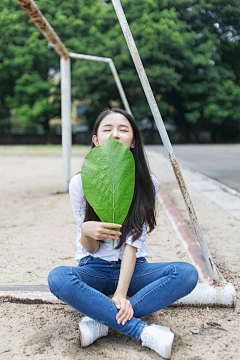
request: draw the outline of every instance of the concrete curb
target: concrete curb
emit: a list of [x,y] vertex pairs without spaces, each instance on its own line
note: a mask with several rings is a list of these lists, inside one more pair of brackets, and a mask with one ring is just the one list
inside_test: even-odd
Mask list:
[[[159,191],[158,196],[159,201],[162,207],[172,226],[192,263],[197,269],[199,273],[199,277],[202,282],[206,282],[211,283],[213,282],[210,276],[204,256],[201,248],[197,239],[182,218],[176,209],[164,190],[160,187]],[[221,274],[221,281],[225,281]]]

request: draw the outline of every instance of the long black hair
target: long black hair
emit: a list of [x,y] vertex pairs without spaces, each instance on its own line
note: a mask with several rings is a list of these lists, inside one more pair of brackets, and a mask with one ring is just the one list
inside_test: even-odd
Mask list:
[[[101,112],[96,120],[93,131],[93,135],[97,135],[98,128],[102,120],[111,113],[118,113],[123,115],[130,123],[133,131],[133,136],[135,144],[134,148],[130,148],[135,161],[135,185],[133,199],[126,218],[123,223],[121,230],[122,234],[120,237],[120,241],[116,249],[120,248],[125,241],[128,235],[132,235],[132,240],[135,241],[141,236],[144,223],[148,225],[147,232],[148,234],[155,228],[156,224],[155,201],[155,189],[150,174],[143,147],[142,139],[136,122],[132,115],[124,110],[117,108],[113,108],[111,109],[107,108]],[[84,222],[89,221],[101,221],[89,203],[86,200],[86,209]],[[92,140],[91,148],[94,148],[95,146]]]

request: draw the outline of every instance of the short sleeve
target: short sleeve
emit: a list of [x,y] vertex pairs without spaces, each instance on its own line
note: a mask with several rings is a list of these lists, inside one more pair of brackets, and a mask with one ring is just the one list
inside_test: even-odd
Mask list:
[[71,180],[69,186],[69,193],[75,219],[77,223],[77,224],[79,231],[84,221],[85,216],[86,200],[83,192],[82,185],[81,175],[77,173]]
[[143,228],[143,230],[141,235],[137,240],[133,241],[132,240],[132,235],[127,236],[126,240],[126,244],[128,244],[132,246],[133,247],[137,248],[136,257],[139,257],[140,253],[141,253],[143,248],[143,244],[145,243],[146,239],[146,226],[144,223]]

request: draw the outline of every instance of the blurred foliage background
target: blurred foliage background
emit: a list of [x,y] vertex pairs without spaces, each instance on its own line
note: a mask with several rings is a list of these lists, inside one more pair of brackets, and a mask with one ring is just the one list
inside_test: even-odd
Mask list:
[[[212,141],[240,141],[240,11],[239,0],[121,0],[122,4],[134,38],[162,116],[165,121],[175,126],[182,142],[191,142],[191,133],[202,131],[211,132]],[[15,0],[1,0],[0,5],[0,131],[7,134],[17,127],[30,131],[40,130],[47,133],[51,131],[49,120],[60,117],[60,90],[59,81],[60,59],[51,46]],[[136,120],[149,119],[153,126],[153,119],[116,15],[112,4],[97,0],[35,0],[35,2],[70,52],[109,57],[113,59],[127,97]],[[88,103],[83,117],[91,129],[95,119],[101,109],[110,106],[123,106],[108,64],[84,60],[71,59],[72,99]]]

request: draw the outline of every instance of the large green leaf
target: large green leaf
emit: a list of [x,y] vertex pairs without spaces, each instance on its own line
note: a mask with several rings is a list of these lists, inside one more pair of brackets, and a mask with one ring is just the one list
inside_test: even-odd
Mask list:
[[130,150],[125,146],[114,139],[112,134],[109,139],[91,150],[85,158],[82,167],[81,172],[83,191],[87,200],[101,220],[103,222],[122,224],[126,217],[133,197],[135,182],[135,164],[133,156]]

